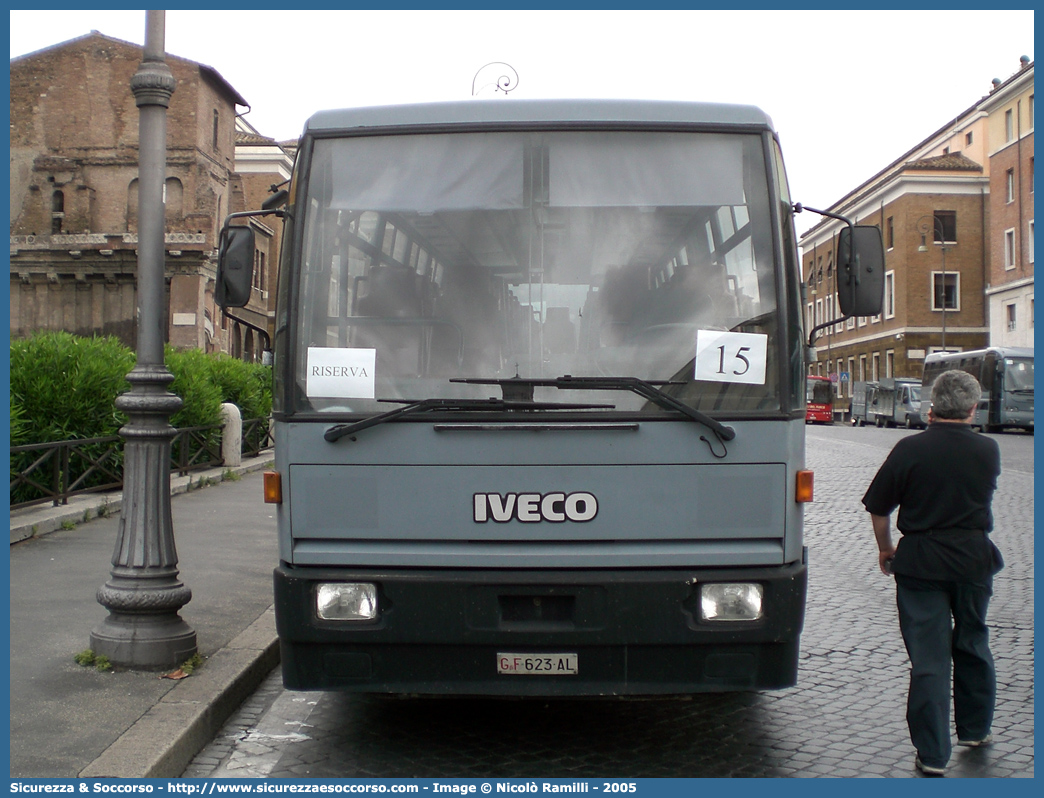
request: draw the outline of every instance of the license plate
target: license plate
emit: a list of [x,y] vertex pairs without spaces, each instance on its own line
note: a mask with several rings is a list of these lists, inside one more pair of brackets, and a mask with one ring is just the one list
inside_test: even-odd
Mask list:
[[576,653],[519,654],[511,653],[497,653],[497,669],[499,674],[518,675],[547,676],[578,675],[578,657]]

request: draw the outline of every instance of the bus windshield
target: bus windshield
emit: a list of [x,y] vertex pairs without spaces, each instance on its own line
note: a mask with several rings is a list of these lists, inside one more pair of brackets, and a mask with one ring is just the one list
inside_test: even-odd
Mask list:
[[833,390],[831,384],[828,380],[808,378],[807,383],[807,402],[817,404],[828,404],[832,403],[833,397]]
[[1034,364],[1033,360],[1022,358],[1006,358],[1004,370],[1004,390],[1010,392],[1034,392]]
[[[777,281],[763,139],[759,135],[634,131],[505,131],[317,138],[305,153],[293,215],[298,237],[293,365],[295,410],[368,415],[395,407],[380,400],[418,401],[431,398],[489,398],[494,387],[450,380],[543,379],[562,377],[633,377],[654,383],[675,398],[706,413],[780,411],[779,350],[787,338],[778,330]],[[536,401],[610,403],[617,412],[672,413],[636,394],[536,387]]]

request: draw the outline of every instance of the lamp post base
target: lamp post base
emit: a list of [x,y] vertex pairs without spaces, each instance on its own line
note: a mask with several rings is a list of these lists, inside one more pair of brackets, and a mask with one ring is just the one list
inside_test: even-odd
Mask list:
[[112,664],[144,669],[174,667],[191,658],[197,651],[195,631],[180,617],[178,610],[191,599],[191,591],[180,582],[175,571],[166,569],[160,573],[134,573],[129,579],[125,569],[116,568],[109,581],[98,590],[97,600],[109,610],[109,614],[99,626],[92,630],[90,638],[91,648],[95,655],[107,657]]
[[167,617],[122,615],[113,613],[91,632],[90,639],[91,648],[96,656],[106,656],[112,664],[142,669],[163,669],[178,666],[191,658],[197,651],[196,633],[176,613]]

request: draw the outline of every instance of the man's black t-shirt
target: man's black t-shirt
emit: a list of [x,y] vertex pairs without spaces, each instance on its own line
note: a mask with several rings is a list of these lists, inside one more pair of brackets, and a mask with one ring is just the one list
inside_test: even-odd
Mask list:
[[886,517],[899,507],[896,526],[903,534],[892,566],[895,573],[929,579],[979,579],[999,569],[999,554],[986,535],[993,527],[991,504],[1000,471],[999,447],[993,439],[975,432],[968,424],[934,422],[923,432],[900,440],[885,460],[863,498],[863,504],[870,513]]

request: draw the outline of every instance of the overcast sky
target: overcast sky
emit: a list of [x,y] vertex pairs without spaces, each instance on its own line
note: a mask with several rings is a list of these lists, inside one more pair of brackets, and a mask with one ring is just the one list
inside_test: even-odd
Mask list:
[[[506,96],[521,98],[615,97],[730,102],[758,105],[771,116],[780,135],[795,201],[826,208],[988,93],[993,78],[1006,79],[1018,70],[1020,55],[1033,57],[1033,11],[946,10],[928,11],[426,11],[167,11],[166,52],[213,66],[252,106],[247,118],[260,133],[281,140],[296,138],[310,113],[325,108],[468,99],[480,68],[491,62],[507,62],[518,73],[517,87]],[[62,11],[10,11],[11,58],[95,31],[143,45],[145,11]],[[490,85],[478,95],[484,98],[505,97]],[[817,220],[806,213],[798,226],[804,230]],[[501,73],[486,72],[477,80],[480,86]]]

